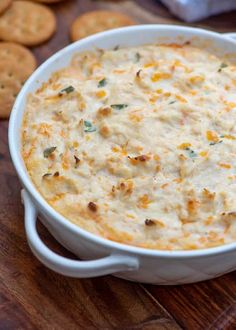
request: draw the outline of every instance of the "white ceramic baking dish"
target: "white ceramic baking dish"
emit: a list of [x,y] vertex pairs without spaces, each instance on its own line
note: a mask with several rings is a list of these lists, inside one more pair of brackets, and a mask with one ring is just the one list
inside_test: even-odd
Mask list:
[[[208,249],[188,251],[162,251],[140,248],[117,243],[97,236],[86,231],[73,224],[55,211],[43,198],[34,186],[28,175],[21,156],[21,141],[20,137],[21,125],[27,96],[30,92],[34,92],[42,83],[48,79],[53,72],[67,65],[74,53],[85,50],[90,50],[96,47],[109,49],[118,45],[122,47],[140,45],[150,43],[182,43],[190,40],[195,45],[208,48],[212,51],[220,54],[236,53],[236,42],[231,39],[235,35],[225,36],[204,30],[185,27],[161,25],[144,25],[117,29],[97,34],[77,42],[61,50],[39,67],[25,84],[17,98],[11,115],[9,129],[9,143],[12,160],[23,187],[22,198],[25,208],[25,227],[28,242],[35,256],[45,265],[56,272],[69,276],[81,278],[86,277],[94,277],[107,274],[111,274],[129,280],[157,284],[178,284],[196,282],[212,278],[236,269],[236,243]],[[64,246],[84,261],[71,260],[56,254],[47,247],[38,235],[36,227],[37,215],[54,237]]]

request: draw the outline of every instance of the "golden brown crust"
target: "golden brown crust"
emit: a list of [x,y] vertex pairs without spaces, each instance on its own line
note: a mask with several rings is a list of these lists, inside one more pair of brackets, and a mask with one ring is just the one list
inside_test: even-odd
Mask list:
[[88,12],[78,17],[73,23],[71,27],[71,37],[72,41],[78,40],[95,33],[119,27],[132,25],[136,24],[134,20],[130,17],[121,13],[117,12],[102,10],[98,10],[96,11]]
[[50,9],[43,5],[38,4],[26,1],[16,1],[10,6],[8,10],[4,12],[0,19],[0,38],[5,41],[10,41],[19,43],[24,45],[31,46],[37,45],[47,40],[52,36],[55,31],[56,27],[56,19],[54,13]]

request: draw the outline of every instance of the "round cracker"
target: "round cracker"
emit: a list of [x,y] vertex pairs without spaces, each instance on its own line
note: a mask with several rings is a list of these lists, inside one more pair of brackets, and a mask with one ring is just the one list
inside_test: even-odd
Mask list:
[[4,60],[6,61],[0,61],[0,118],[8,118],[17,95],[29,75],[16,63],[12,63],[12,61]]
[[14,1],[12,5],[0,17],[0,40],[16,42],[28,46],[34,46],[42,43],[49,39],[55,31],[56,27],[56,19],[54,13],[50,9],[43,5],[30,2],[26,1]]
[[0,14],[1,14],[9,7],[12,2],[12,0],[1,0],[0,3]]
[[[42,3],[51,4],[64,1],[66,0],[26,0],[29,1],[38,2]],[[16,0],[14,1],[18,1],[20,0]]]
[[83,38],[89,35],[99,32],[107,30],[124,26],[134,25],[135,21],[130,17],[124,14],[117,12],[102,10],[95,11],[89,12],[78,17],[73,23],[71,27],[71,36],[72,42]]
[[32,0],[35,1],[44,3],[48,3],[49,4],[59,2],[64,1],[66,0]]
[[26,75],[30,75],[35,69],[37,65],[36,60],[34,56],[31,51],[26,48],[25,47],[15,43],[7,42],[0,42],[0,62],[5,61],[11,62],[11,63],[19,65],[25,72]]

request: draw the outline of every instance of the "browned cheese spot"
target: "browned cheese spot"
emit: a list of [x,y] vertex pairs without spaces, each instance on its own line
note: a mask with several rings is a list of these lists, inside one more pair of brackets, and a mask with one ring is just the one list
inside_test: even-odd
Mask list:
[[97,213],[97,205],[93,202],[89,202],[88,205],[88,207],[90,211],[95,213],[96,211]]

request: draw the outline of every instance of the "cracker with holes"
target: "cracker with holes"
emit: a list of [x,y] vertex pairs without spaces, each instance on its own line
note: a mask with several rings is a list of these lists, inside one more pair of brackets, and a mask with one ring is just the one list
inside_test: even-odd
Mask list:
[[119,27],[132,25],[136,24],[134,20],[130,17],[124,14],[117,12],[102,10],[98,10],[96,11],[88,12],[78,17],[74,22],[71,27],[71,37],[72,41],[78,40],[95,33]]
[[20,65],[11,61],[5,60],[0,60],[0,118],[8,118],[12,108],[12,106],[19,91],[28,77],[29,76],[28,72],[23,69]]
[[29,75],[35,70],[36,66],[36,61],[35,57],[30,50],[29,50],[23,46],[19,45],[15,43],[7,42],[0,42],[0,62],[5,61],[11,62],[16,64],[22,68],[23,71],[24,69],[25,75]]
[[0,3],[0,14],[1,14],[9,7],[12,2],[12,0],[1,0]]
[[47,40],[52,36],[56,29],[56,19],[54,13],[47,7],[43,5],[36,3],[25,1],[14,1],[10,7],[0,16],[0,39],[6,41],[10,41],[19,43],[24,45],[31,46],[39,45]]

